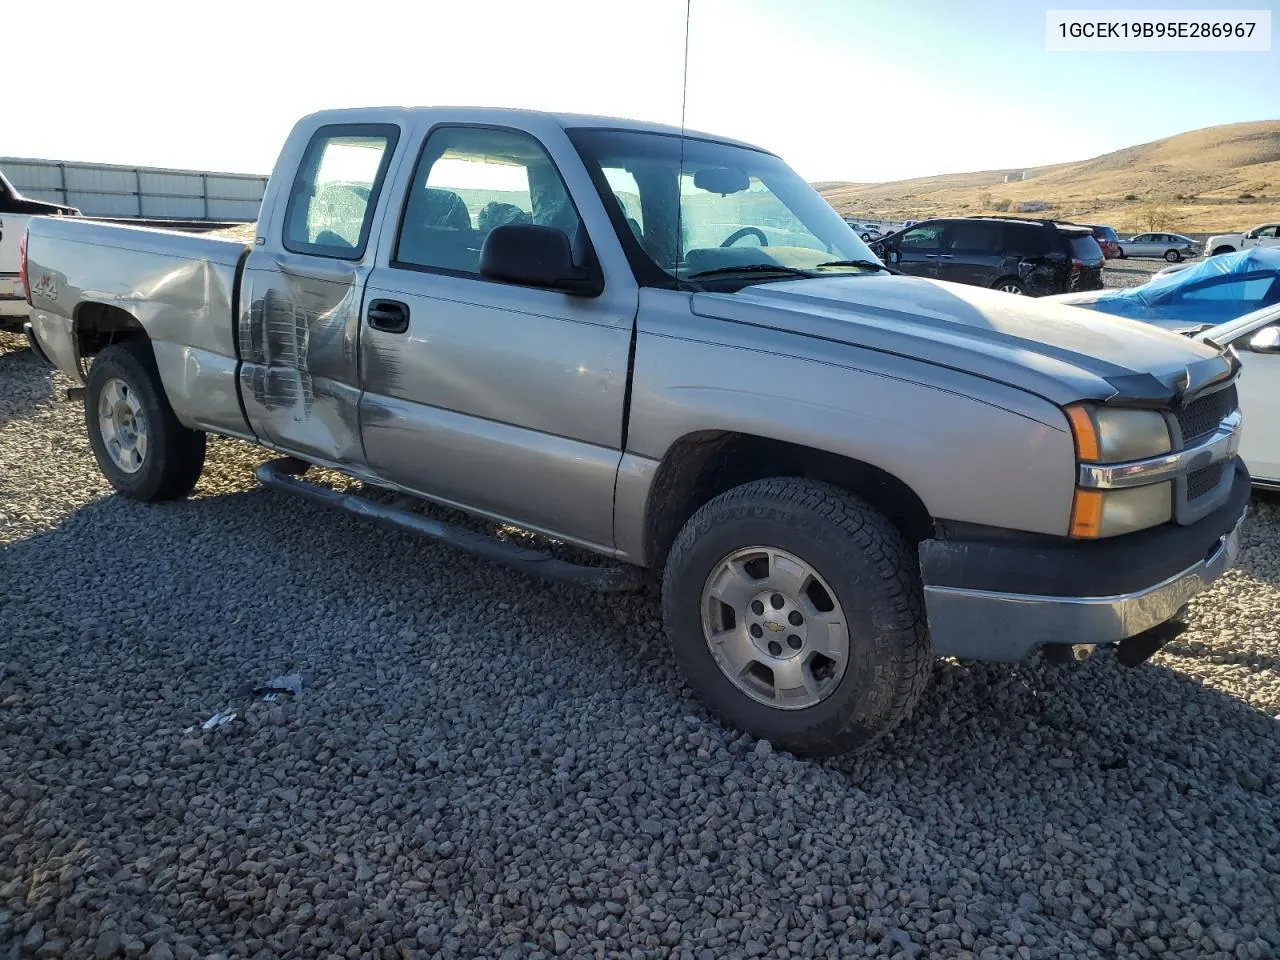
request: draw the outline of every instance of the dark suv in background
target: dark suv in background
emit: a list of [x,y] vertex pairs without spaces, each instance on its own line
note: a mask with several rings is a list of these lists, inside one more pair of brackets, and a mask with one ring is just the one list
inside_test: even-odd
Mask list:
[[1039,296],[1102,288],[1105,257],[1089,227],[1047,220],[993,217],[929,219],[870,243],[871,248],[881,260],[907,274],[998,289],[1009,293]]

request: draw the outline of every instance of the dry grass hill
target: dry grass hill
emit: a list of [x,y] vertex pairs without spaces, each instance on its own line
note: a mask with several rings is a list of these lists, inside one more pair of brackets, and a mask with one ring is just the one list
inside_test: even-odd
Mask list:
[[[1020,204],[1047,204],[1041,216],[1111,224],[1122,233],[1163,228],[1192,234],[1246,229],[1263,221],[1280,220],[1280,119],[1204,128],[1081,161],[1020,170],[1009,169],[940,175],[888,183],[819,183],[814,185],[841,214],[892,219],[1021,212]],[[1003,182],[1011,172],[1025,175],[1021,182]]]

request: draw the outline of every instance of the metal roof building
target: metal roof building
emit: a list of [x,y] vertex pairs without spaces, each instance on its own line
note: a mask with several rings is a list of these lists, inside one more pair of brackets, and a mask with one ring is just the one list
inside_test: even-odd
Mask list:
[[268,178],[264,176],[33,159],[0,157],[0,169],[20,193],[28,198],[70,205],[89,217],[250,222],[256,220]]

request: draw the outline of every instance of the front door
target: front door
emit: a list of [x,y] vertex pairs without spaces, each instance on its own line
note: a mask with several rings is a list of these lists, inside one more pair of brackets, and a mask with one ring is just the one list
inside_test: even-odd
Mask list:
[[362,381],[361,424],[368,464],[382,478],[431,498],[597,548],[613,548],[613,488],[621,453],[630,342],[637,308],[637,288],[630,272],[610,259],[603,265],[604,293],[594,298],[488,280],[479,273],[480,250],[489,231],[503,224],[532,223],[559,228],[569,237],[580,266],[598,261],[576,204],[543,144],[528,132],[458,124],[437,126],[430,132],[408,184],[403,216],[392,242],[385,242],[369,281],[360,336]]
[[359,387],[356,350],[363,286],[373,262],[371,235],[381,189],[399,138],[397,125],[339,124],[320,127],[307,144],[288,194],[283,221],[272,221],[281,233],[253,251],[246,263],[241,288],[249,309],[240,317],[241,390],[246,416],[256,435],[269,445],[322,462],[355,467],[363,462],[358,423]]
[[1262,227],[1256,234],[1257,245],[1263,247],[1280,247],[1280,224],[1273,224]]
[[895,266],[904,273],[915,276],[932,278],[938,276],[938,260],[942,253],[942,237],[947,225],[946,221],[931,221],[908,228],[898,240],[897,247],[900,258],[898,262],[890,265]]

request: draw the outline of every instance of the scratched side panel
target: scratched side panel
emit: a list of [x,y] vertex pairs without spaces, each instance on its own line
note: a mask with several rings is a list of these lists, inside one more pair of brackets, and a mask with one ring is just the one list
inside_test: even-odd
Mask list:
[[363,271],[358,265],[279,253],[253,254],[243,277],[239,328],[243,363],[240,376],[243,401],[252,427],[264,440],[301,455],[313,455],[338,464],[363,462],[359,430],[359,398],[357,352]]
[[638,556],[643,542],[643,516],[634,505],[652,493],[650,462],[661,461],[674,442],[691,433],[709,430],[734,431],[803,445],[870,463],[897,477],[914,490],[934,517],[1050,534],[1066,533],[1074,487],[1076,452],[1064,415],[1054,405],[1012,388],[913,360],[789,333],[691,315],[686,294],[645,289],[641,295],[628,447],[619,477],[618,548]]

